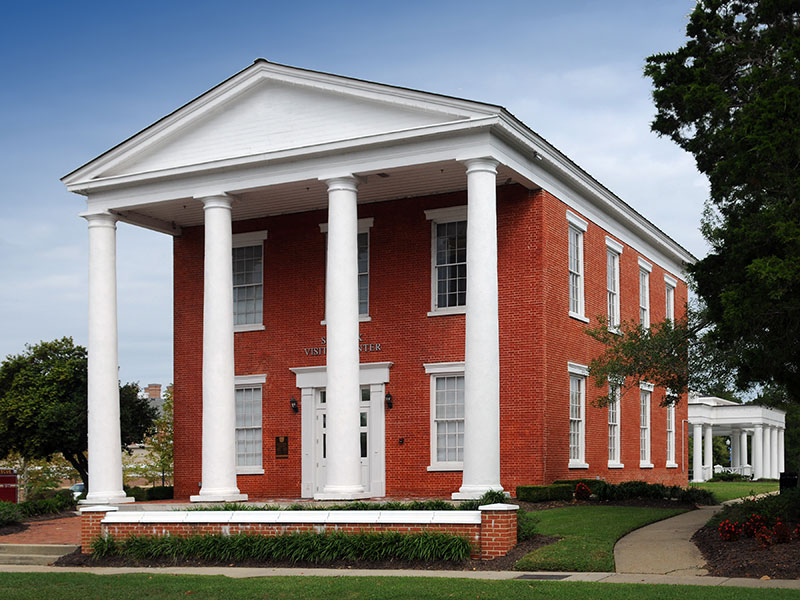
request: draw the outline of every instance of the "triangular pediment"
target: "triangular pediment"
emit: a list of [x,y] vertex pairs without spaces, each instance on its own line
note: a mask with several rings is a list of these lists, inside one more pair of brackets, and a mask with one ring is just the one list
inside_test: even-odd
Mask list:
[[309,148],[325,144],[456,122],[493,113],[496,107],[409,90],[299,70],[262,61],[245,70],[73,173],[83,180],[149,173],[289,150]]

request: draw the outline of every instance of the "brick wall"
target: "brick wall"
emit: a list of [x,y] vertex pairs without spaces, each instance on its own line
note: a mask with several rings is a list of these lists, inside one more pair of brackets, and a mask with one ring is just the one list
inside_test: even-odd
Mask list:
[[[600,348],[583,331],[586,325],[567,316],[567,234],[564,204],[546,192],[511,185],[498,188],[498,251],[500,342],[501,484],[513,493],[517,485],[547,483],[557,478],[585,476],[685,483],[685,472],[666,469],[655,460],[662,451],[664,419],[653,396],[653,470],[641,471],[632,454],[638,451],[638,398],[623,397],[623,471],[607,470],[607,420],[605,410],[591,408],[591,399],[600,392],[587,388],[587,471],[575,473],[568,470],[568,389],[567,360],[586,364]],[[362,362],[392,361],[388,387],[395,405],[385,416],[386,496],[447,496],[461,486],[461,472],[430,472],[430,377],[424,373],[422,364],[464,360],[464,315],[429,317],[431,277],[431,227],[424,210],[466,204],[465,192],[359,205],[359,218],[374,217],[370,238],[370,320],[359,325],[364,343],[381,343],[381,352],[361,353]],[[270,238],[264,243],[264,331],[235,333],[236,375],[268,374],[263,390],[263,475],[239,475],[239,489],[253,497],[299,497],[301,493],[301,416],[289,410],[289,397],[300,398],[291,367],[324,365],[325,356],[306,356],[302,348],[321,345],[323,335],[325,238],[317,225],[328,220],[324,210],[233,223],[235,233],[268,229]],[[201,478],[203,227],[188,228],[174,241],[175,479],[176,498],[198,493]],[[591,222],[585,238],[587,316],[605,313],[605,232]],[[626,247],[621,258],[622,317],[628,319],[638,314],[637,250]],[[662,272],[655,265],[651,277],[652,321],[663,318],[664,303],[656,301]],[[289,436],[289,459],[275,459],[274,437]],[[676,296],[676,313],[686,300],[685,285],[680,281]],[[678,425],[687,414],[683,401],[675,417]]]
[[[479,514],[474,511],[444,511],[442,516],[422,511],[378,511],[369,513],[358,511],[335,511],[331,513],[294,511],[187,512],[130,512],[118,513],[116,507],[92,507],[81,509],[81,547],[84,554],[92,553],[91,542],[99,536],[112,536],[119,541],[131,536],[187,536],[213,534],[233,535],[238,534],[276,536],[302,532],[335,532],[356,534],[365,532],[438,533],[464,536],[469,539],[472,549],[471,558],[487,560],[506,555],[516,544],[516,505],[497,504],[480,507]],[[393,523],[393,512],[397,519]],[[452,522],[459,520],[470,522]]]

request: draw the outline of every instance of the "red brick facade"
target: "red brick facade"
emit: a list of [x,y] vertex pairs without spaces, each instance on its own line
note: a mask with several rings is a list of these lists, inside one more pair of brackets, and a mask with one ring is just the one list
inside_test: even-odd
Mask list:
[[[666,468],[666,409],[658,406],[664,391],[655,390],[651,405],[651,469],[639,468],[639,397],[635,389],[621,399],[621,460],[625,469],[608,469],[607,409],[593,406],[593,400],[608,391],[586,382],[586,470],[569,469],[569,361],[586,365],[600,352],[600,345],[583,332],[587,324],[568,316],[568,233],[566,205],[548,193],[511,185],[497,189],[500,357],[501,484],[513,494],[517,485],[547,483],[560,478],[599,477],[614,481],[638,479],[671,484],[687,483],[681,448],[686,402],[681,400],[676,411],[676,468]],[[370,231],[369,312],[372,320],[359,325],[363,343],[380,343],[380,352],[361,352],[361,362],[392,361],[388,391],[395,400],[385,419],[386,496],[448,496],[461,486],[461,472],[430,472],[430,379],[422,364],[464,360],[464,315],[426,316],[431,309],[431,224],[424,210],[466,204],[466,192],[447,194],[359,205],[359,218],[374,217]],[[324,210],[234,222],[234,233],[269,230],[264,246],[264,331],[235,333],[235,374],[268,374],[263,389],[263,475],[239,475],[238,487],[253,498],[301,496],[301,415],[291,411],[288,399],[301,397],[290,368],[325,364],[325,356],[307,356],[303,348],[322,345],[325,290],[325,237],[317,226],[328,219]],[[174,244],[174,307],[175,489],[177,498],[198,493],[201,476],[203,261],[203,228],[185,228]],[[655,259],[626,244],[620,258],[621,319],[638,320],[638,257],[654,263],[650,279],[651,322],[663,321],[665,314],[664,272]],[[596,324],[595,316],[606,316],[606,231],[581,214],[589,223],[584,238],[586,315]],[[675,297],[675,314],[681,314],[688,296],[679,273],[671,273],[678,281]],[[289,436],[289,458],[275,458],[275,436]]]

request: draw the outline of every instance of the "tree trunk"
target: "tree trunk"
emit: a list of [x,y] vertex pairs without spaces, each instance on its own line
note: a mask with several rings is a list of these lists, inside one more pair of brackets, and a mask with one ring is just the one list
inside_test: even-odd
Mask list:
[[67,461],[72,465],[79,474],[84,485],[85,493],[88,493],[89,489],[88,462],[87,458],[83,453],[73,454],[69,454],[62,452],[62,454]]

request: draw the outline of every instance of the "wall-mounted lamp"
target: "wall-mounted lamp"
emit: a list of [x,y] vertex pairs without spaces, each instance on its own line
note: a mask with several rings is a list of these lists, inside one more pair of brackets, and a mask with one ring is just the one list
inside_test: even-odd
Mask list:
[[393,398],[391,394],[387,393],[385,396],[385,400],[387,409],[392,409],[393,407]]
[[294,413],[298,413],[299,409],[297,401],[293,396],[290,400],[290,406],[292,410]]

